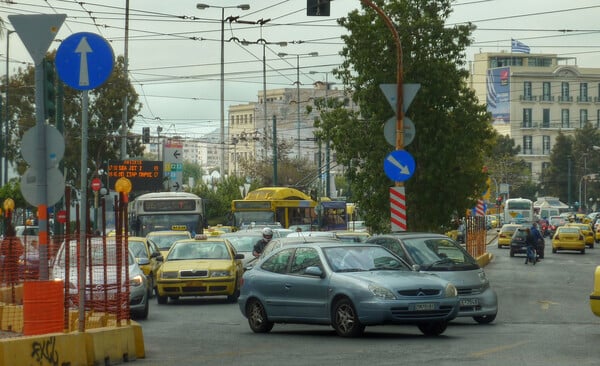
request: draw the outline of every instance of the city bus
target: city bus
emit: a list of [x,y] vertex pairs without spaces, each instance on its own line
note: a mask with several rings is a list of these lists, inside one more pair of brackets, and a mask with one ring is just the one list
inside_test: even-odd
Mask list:
[[287,187],[264,187],[249,192],[244,199],[232,201],[232,207],[233,225],[238,228],[243,228],[255,225],[270,225],[279,223],[283,228],[288,228],[292,225],[310,225],[317,222],[317,218],[315,208],[317,204],[310,196],[296,189]]
[[504,223],[531,224],[535,220],[534,213],[533,201],[529,199],[523,198],[510,198],[505,200],[504,205]]
[[139,196],[129,203],[129,228],[132,235],[145,237],[148,233],[153,231],[174,230],[188,231],[193,235],[198,234],[202,234],[206,221],[204,211],[203,202],[201,198],[194,194],[186,192],[156,192],[143,194]]

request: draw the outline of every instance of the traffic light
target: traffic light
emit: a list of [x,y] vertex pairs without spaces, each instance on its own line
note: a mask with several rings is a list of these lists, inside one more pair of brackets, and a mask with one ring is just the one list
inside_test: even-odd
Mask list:
[[498,207],[502,206],[503,198],[502,196],[498,196],[496,200],[496,204]]
[[43,71],[44,77],[43,81],[44,103],[44,115],[46,119],[50,118],[54,118],[56,113],[56,94],[55,77],[55,73],[54,64],[50,61],[44,59],[43,66]]
[[142,142],[145,143],[150,143],[150,128],[148,127],[143,127],[142,132]]
[[307,16],[330,16],[330,0],[307,0]]

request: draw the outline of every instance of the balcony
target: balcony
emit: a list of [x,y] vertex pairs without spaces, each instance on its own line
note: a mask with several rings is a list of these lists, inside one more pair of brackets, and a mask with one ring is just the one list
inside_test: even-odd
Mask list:
[[578,96],[577,98],[577,102],[580,103],[591,103],[592,101],[592,97],[584,96]]
[[537,98],[536,96],[528,95],[520,95],[519,100],[522,102],[534,102],[538,99]]
[[547,103],[554,102],[555,99],[554,96],[548,95],[542,95],[538,97],[538,100],[541,102],[545,102]]
[[558,98],[558,102],[561,103],[572,103],[573,101],[573,97],[571,96],[559,96]]

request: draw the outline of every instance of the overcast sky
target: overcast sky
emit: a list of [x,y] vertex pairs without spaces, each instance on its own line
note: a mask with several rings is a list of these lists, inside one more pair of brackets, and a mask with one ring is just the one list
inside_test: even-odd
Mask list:
[[[165,133],[196,137],[220,127],[220,82],[221,6],[225,7],[224,18],[239,16],[238,20],[254,22],[268,20],[262,27],[255,24],[225,23],[225,106],[257,102],[257,92],[263,88],[262,44],[241,45],[234,39],[256,42],[262,38],[271,44],[266,45],[267,89],[295,87],[296,75],[296,54],[319,53],[316,57],[300,56],[300,83],[309,88],[313,82],[325,79],[325,72],[329,72],[341,62],[338,53],[343,46],[339,36],[345,32],[335,20],[360,6],[360,0],[332,0],[330,17],[306,17],[306,0],[169,0],[129,0],[129,74],[143,105],[141,115],[136,119],[135,132],[140,132],[142,127],[151,126],[153,135],[159,125]],[[510,41],[513,37],[531,47],[531,53],[553,53],[567,57],[576,57],[579,67],[600,67],[600,28],[597,24],[600,17],[600,4],[595,0],[560,1],[556,0],[462,0],[454,2],[454,11],[448,25],[471,21],[479,28],[474,35],[474,46],[468,49],[468,61],[478,52],[510,51]],[[125,0],[93,0],[89,2],[70,0],[15,0],[8,4],[0,3],[0,15],[9,29],[13,29],[6,16],[12,14],[68,14],[66,19],[50,49],[57,49],[60,40],[74,33],[86,31],[99,34],[110,42],[116,55],[123,55],[125,47]],[[10,37],[10,73],[32,61],[17,35]],[[0,41],[0,63],[6,63],[6,35]],[[202,10],[195,8],[198,2],[216,6]],[[234,7],[246,3],[252,7],[245,11]],[[291,55],[284,58],[276,56],[280,51]],[[286,47],[278,46],[277,42],[288,42]],[[334,82],[332,75],[328,74],[329,82]]]

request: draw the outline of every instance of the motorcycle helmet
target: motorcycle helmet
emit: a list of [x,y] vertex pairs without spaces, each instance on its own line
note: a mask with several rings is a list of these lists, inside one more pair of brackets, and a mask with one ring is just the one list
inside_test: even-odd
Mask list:
[[272,239],[273,235],[273,231],[271,228],[267,227],[265,227],[262,231],[262,235],[264,239],[268,240]]

